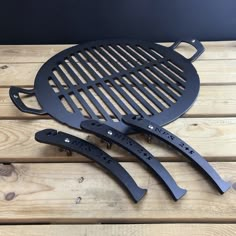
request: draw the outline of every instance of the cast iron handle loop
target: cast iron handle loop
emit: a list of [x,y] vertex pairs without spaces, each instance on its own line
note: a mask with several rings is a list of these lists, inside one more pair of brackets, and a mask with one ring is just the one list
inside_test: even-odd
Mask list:
[[147,190],[139,187],[134,180],[124,168],[115,160],[106,153],[94,145],[86,141],[74,136],[68,134],[63,132],[58,132],[53,129],[47,129],[40,131],[35,134],[35,139],[39,142],[54,145],[62,148],[68,150],[79,153],[96,162],[106,170],[114,177],[118,180],[118,181],[128,192],[136,203],[140,201],[144,196],[146,194]]
[[180,40],[176,42],[172,45],[169,47],[174,50],[176,48],[183,42],[187,43],[191,45],[197,50],[195,54],[190,58],[187,60],[191,60],[189,61],[193,62],[199,58],[201,54],[205,51],[205,49],[201,42],[195,39],[188,39],[184,40]]
[[148,134],[152,135],[160,139],[164,142],[170,145],[174,148],[181,152],[181,153],[195,164],[203,173],[207,175],[210,179],[216,186],[220,193],[222,194],[228,190],[231,187],[229,183],[224,181],[215,170],[202,156],[186,143],[182,140],[170,132],[160,126],[156,123],[151,122],[139,116],[131,115],[127,115],[122,117],[123,122],[130,126]]
[[152,171],[165,185],[172,196],[174,200],[177,200],[184,196],[186,192],[186,190],[179,187],[173,178],[170,174],[160,162],[159,160],[158,160],[142,146],[136,142],[132,139],[115,129],[107,125],[101,123],[95,120],[87,120],[81,122],[81,128],[105,140],[110,143],[114,143],[120,146],[135,156],[141,161],[148,167],[152,170]]
[[20,97],[19,93],[22,93],[27,95],[34,96],[35,94],[35,93],[34,89],[25,89],[13,86],[11,86],[9,92],[10,97],[12,101],[15,105],[20,111],[32,114],[41,115],[43,115],[47,114],[46,112],[41,109],[36,109],[28,107],[24,104]]

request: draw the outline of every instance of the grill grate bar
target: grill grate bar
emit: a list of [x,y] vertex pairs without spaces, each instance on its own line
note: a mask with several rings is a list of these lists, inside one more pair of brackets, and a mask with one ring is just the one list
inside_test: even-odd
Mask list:
[[148,57],[148,59],[149,57],[151,61],[158,61],[162,60],[162,58],[158,56],[156,57],[154,57],[150,52],[150,48],[148,51],[144,49],[143,49],[141,45],[136,45],[137,49],[138,50]]
[[[78,112],[82,115],[81,111],[77,108],[73,102],[70,97],[67,93],[67,90],[65,90],[65,87],[61,85],[57,78],[53,73],[51,76],[51,78],[54,82],[57,85],[55,86],[59,86],[60,94],[57,94],[57,96],[60,100],[63,105],[64,108],[69,111],[67,107],[65,107],[65,102],[64,104],[62,100],[60,99],[64,98],[65,99],[67,104],[70,106],[70,110],[71,108],[74,114],[74,112]],[[64,74],[60,68],[58,67],[55,68],[60,76],[64,79],[63,73]]]
[[[77,88],[78,88],[78,86],[74,86],[70,89],[72,89],[73,93],[80,102],[81,100],[81,104],[86,111],[90,116],[90,117],[94,119],[94,118],[98,117],[97,116],[87,103],[84,99],[80,94],[80,93]],[[77,81],[78,81],[78,77],[77,76],[74,72],[67,64],[68,63],[65,63],[63,64],[66,69],[70,75],[74,77],[73,78]]]
[[139,80],[147,86],[147,88],[151,90],[158,95],[158,96],[168,107],[171,106],[172,102],[172,100],[170,100],[168,96],[165,96],[165,91],[159,86],[158,86],[154,84],[156,83],[152,82],[153,83],[149,82],[153,80],[146,80],[148,79],[144,78],[148,76],[142,71],[138,71],[140,72],[136,72],[135,74]]
[[103,76],[99,69],[101,68],[98,65],[98,63],[91,53],[90,53],[88,49],[85,49],[83,53],[83,57],[84,56],[86,61],[89,63],[93,70],[95,70],[99,77],[102,78],[103,78]]
[[138,103],[133,102],[133,99],[126,93],[125,93],[124,89],[119,86],[115,81],[114,79],[110,79],[112,80],[107,80],[107,82],[111,82],[110,83],[118,92],[128,103],[138,114],[142,114],[143,112],[137,104]]
[[[98,64],[99,63],[92,58],[95,57],[94,58],[96,59],[96,56],[93,50],[89,49],[86,49],[85,58],[86,56],[87,60],[89,60],[102,76],[104,78],[108,76],[107,72]],[[89,55],[89,54],[89,52],[92,56],[94,56],[92,57]]]
[[[114,75],[118,73],[120,72],[118,71],[120,70],[116,68],[120,66],[114,61],[114,63],[111,63],[108,57],[108,55],[106,55],[104,51],[99,47],[98,47],[95,49],[99,52],[100,56],[99,54],[100,58],[101,56],[107,59],[107,61],[103,60],[104,63],[103,64],[104,67],[110,71],[112,75]],[[123,68],[120,69],[122,72],[123,70]]]
[[[111,119],[111,117],[109,115],[104,109],[101,105],[91,93],[88,88],[84,87],[83,90],[83,91],[85,94],[90,100],[101,114],[104,118],[105,119],[108,121],[112,120]],[[66,98],[69,98],[69,104],[74,104],[70,97],[69,97],[66,92],[66,95],[65,93]],[[71,82],[65,77],[63,78],[64,80],[67,84]],[[77,94],[78,93],[74,94],[77,95]],[[71,85],[73,86],[72,83]]]
[[122,71],[123,73],[124,69],[110,56],[111,55],[105,53],[100,47],[99,50],[99,51],[101,54],[102,55],[107,59],[110,64],[107,65],[111,66],[109,65],[111,64],[112,65],[116,68],[117,71],[116,71],[113,69],[113,75],[115,72],[116,74],[118,70],[119,71],[121,72]]
[[72,73],[76,76],[73,76],[73,80],[75,81],[75,84],[81,84],[86,83],[86,81],[81,75],[78,71],[72,64],[68,59],[69,58],[65,58],[66,65],[75,73]]
[[[136,61],[128,54],[126,53],[128,52],[123,51],[124,49],[119,45],[120,46],[116,45],[113,45],[113,48],[124,57],[128,61],[134,66],[136,66],[134,67],[141,65]],[[119,48],[120,47],[122,48]]]
[[99,63],[99,66],[103,67],[103,68],[109,76],[113,74],[113,73],[117,73],[118,72],[114,66],[110,64],[110,63],[107,59],[107,58],[102,55],[101,50],[99,47],[100,46],[98,46],[94,48],[94,51],[97,59]]
[[[80,67],[72,57],[73,56],[75,55],[73,54],[71,54],[71,57],[67,57],[67,59],[79,73],[83,78],[85,81],[86,79],[86,82],[90,81],[90,79],[87,75]],[[81,78],[75,77],[78,79],[76,80],[79,85],[83,84],[80,79]]]
[[165,74],[166,74],[166,76],[170,78],[174,81],[177,83],[175,84],[179,84],[183,87],[185,87],[185,81],[182,80],[184,79],[181,79],[178,77],[167,67],[166,66],[163,62],[162,64],[156,64],[155,66]]
[[109,45],[108,44],[107,49],[115,58],[117,57],[121,59],[124,63],[124,65],[128,65],[128,66],[133,68],[134,66],[131,62],[126,59],[128,58],[126,58],[119,53],[114,47],[111,46],[113,45]]
[[[116,102],[122,109],[123,110],[127,113],[125,114],[130,114],[131,112],[129,108],[122,102],[121,98],[120,98],[112,91],[113,90],[108,87],[106,83],[103,83],[104,88],[106,89],[108,93]],[[87,53],[87,57],[90,61],[94,65],[96,69],[100,69],[100,74],[101,72],[104,76],[105,75],[105,71],[101,69],[101,66],[100,68],[96,62],[95,62],[93,58],[91,58]],[[116,112],[115,109],[114,111]]]
[[[159,65],[156,66],[156,65],[152,67],[152,72],[158,76],[167,84],[173,89],[180,95],[182,94],[183,90],[178,86],[176,81],[165,73],[162,69],[161,70]],[[182,84],[181,86],[183,87]]]
[[177,71],[178,71],[182,73],[182,75],[184,71],[175,63],[174,64],[171,60],[167,60],[168,64],[171,64],[169,65],[174,66],[172,67],[177,69]]
[[[108,47],[101,46],[95,48],[100,54],[96,53],[96,56],[89,51],[95,58],[97,58],[100,63],[113,74],[113,78],[115,73],[118,74],[118,78],[122,76],[122,74],[126,76],[132,83],[132,84],[137,86],[139,90],[143,92],[146,98],[150,99],[153,103],[157,106],[158,110],[164,110],[165,108],[157,99],[145,89],[136,82],[130,75],[130,70],[124,70],[123,66],[128,69],[133,69],[119,56],[114,54]],[[123,84],[128,91],[135,97],[139,99],[141,104],[148,109],[151,113],[155,113],[156,111],[147,101],[143,99],[143,97],[138,94],[127,82],[123,80]],[[90,74],[96,79],[100,78],[98,74],[89,66],[85,63],[84,59],[81,58],[79,54],[75,55],[77,59]],[[97,64],[99,63],[95,63],[93,58],[86,53],[81,54],[103,75],[105,75],[106,71]],[[101,92],[100,90],[96,90],[98,96],[105,100],[109,108],[112,112],[117,117],[119,113],[117,110]],[[149,88],[156,92],[158,91],[158,94],[162,101],[166,102],[169,106],[171,105],[168,98],[163,96],[164,94],[159,90],[153,90],[153,86],[149,84]],[[175,98],[175,94],[170,88],[169,91],[165,91],[166,93]],[[135,52],[128,48],[128,51],[133,57]],[[110,94],[114,99],[114,94],[112,90],[109,90]],[[170,86],[171,84],[165,77],[165,83],[166,81]],[[180,89],[173,86],[172,86],[174,90]],[[139,49],[139,53],[143,55],[143,52]],[[140,60],[144,60],[137,54]],[[120,71],[120,73],[117,73],[116,70]],[[157,84],[161,88],[160,83]],[[136,110],[140,113],[140,109]],[[104,59],[105,58],[109,61],[105,61]],[[101,113],[106,116],[104,112]],[[102,49],[103,47],[107,52]],[[140,77],[139,73],[137,77]],[[110,54],[106,53],[109,52]],[[124,107],[128,108],[127,106]],[[117,100],[118,101],[121,99]]]
[[[110,99],[112,99],[114,104],[116,104],[122,112],[120,113],[125,114],[130,114],[131,112],[130,110],[123,102],[121,98],[123,97],[121,95],[119,98],[111,88],[112,87],[108,86],[104,81],[102,83],[98,84],[100,87],[98,87],[105,91],[108,95],[109,97],[110,95]],[[118,92],[117,93],[120,95]]]
[[127,61],[124,60],[124,58],[122,58],[122,55],[117,54],[114,52],[108,47],[105,48],[110,52],[108,53],[111,53],[117,60],[118,61],[125,67],[128,68],[126,69],[132,71],[133,67],[129,65]]
[[[137,79],[143,83],[147,87],[155,93],[159,99],[161,99],[164,103],[168,105],[169,108],[170,104],[170,103],[168,98],[163,95],[164,94],[160,92],[160,91],[156,89],[156,87],[152,84],[139,73],[137,72],[135,72],[134,75]],[[154,98],[153,95],[150,94],[151,99],[159,109],[163,111],[165,108],[160,101]],[[146,90],[148,90],[144,87],[142,87]],[[145,92],[149,94],[148,91]]]
[[[140,84],[131,76],[128,77],[130,81],[131,81],[133,85],[136,85],[133,87],[131,87],[135,89],[135,88],[139,90],[142,94],[142,96],[150,100],[157,108],[157,110],[162,110],[166,109],[164,107],[152,94],[148,93],[148,92],[145,88],[145,87]],[[152,105],[151,104],[146,102],[146,101],[145,99],[145,104],[149,104],[148,105],[149,110],[152,110],[153,115],[156,111],[156,109],[153,109]],[[150,107],[152,108],[149,108]]]
[[[101,84],[108,93],[119,106],[123,110],[125,110],[123,111],[127,113],[125,114],[130,114],[131,112],[127,106],[122,102],[121,98],[118,97],[110,88],[106,83],[102,83],[102,82],[101,80]],[[102,75],[104,75],[104,80],[106,75],[107,76],[105,71],[98,65],[90,55],[86,53],[85,57],[87,58]]]
[[99,97],[104,101],[106,105],[114,116],[119,119],[121,118],[120,112],[117,109],[111,102],[112,101],[109,101],[107,97],[99,90],[97,86],[94,86],[93,88]]
[[102,56],[98,54],[99,50],[98,52],[97,47],[94,47],[92,51],[91,49],[90,52],[96,59],[99,63],[99,65],[103,70],[104,72],[105,70],[106,75],[110,76],[113,72],[114,74],[113,70],[114,71],[113,69],[109,67],[107,69],[107,65],[108,63],[102,58],[104,57],[100,57]]
[[[80,109],[75,105],[73,101],[69,95],[73,90],[74,92],[74,87],[75,87],[67,77],[66,75],[59,66],[56,67],[57,71],[61,77],[68,87],[68,89],[65,89],[63,86],[63,95],[74,112],[78,112],[81,113]],[[62,62],[61,65],[63,66]]]
[[[158,80],[158,78],[153,75],[154,74],[150,73],[150,71],[153,72],[150,69],[149,67],[147,70],[142,70],[142,73],[146,76],[150,78],[151,78],[151,79],[157,86],[158,87],[166,93],[176,101],[178,97],[169,89],[162,83]],[[165,96],[165,98],[163,97],[164,93],[162,96],[163,99],[167,98],[166,102],[170,105],[173,103],[169,98]]]
[[[148,106],[149,109],[147,110],[154,112],[155,112],[153,108],[151,107],[150,106],[143,98],[136,93],[135,94],[135,90],[123,79],[122,80],[122,75],[119,76],[120,80],[120,81],[132,95],[136,98],[138,97],[138,99],[143,106],[146,107]],[[118,70],[122,71],[124,69],[109,55],[106,56],[103,52],[103,56],[107,58],[108,58],[108,59],[112,64],[116,64]],[[129,78],[130,79],[131,79],[129,73],[126,71],[124,71],[125,76]],[[123,84],[122,82],[123,80]]]
[[[87,71],[90,75],[91,77],[88,76],[90,80],[95,80],[100,78],[96,72],[88,65],[89,64],[85,62],[78,53],[81,53],[79,52],[78,52],[75,54],[74,55],[81,64]],[[92,76],[93,78],[93,79],[91,78]]]
[[[172,71],[172,75],[170,76],[174,76],[176,81],[177,81],[182,84],[182,83],[186,81],[183,77],[183,75],[181,71],[176,68],[167,61],[162,58],[152,51],[152,50],[156,51],[154,49],[150,50],[150,48],[145,48],[148,53],[149,53],[154,57],[158,59],[162,59],[162,61],[165,65],[167,67]],[[157,65],[160,63],[155,63],[155,65]],[[178,77],[176,77],[175,73],[176,75],[177,73]],[[179,77],[181,78],[178,78]]]
[[[177,86],[176,87],[176,83],[177,82],[173,83],[174,80],[170,77],[173,75],[169,73],[169,70],[166,70],[164,67],[162,71],[164,71],[163,74],[164,72],[166,76],[164,78],[164,76],[162,77],[168,85],[172,87],[172,88],[180,93],[181,93],[181,89]],[[152,60],[154,59],[146,53],[148,52],[144,53],[140,48],[139,50],[139,45],[135,45],[137,46],[136,50],[141,54],[144,56],[146,55],[149,61],[153,63],[155,65],[161,70],[161,66],[160,68],[159,63],[156,63],[156,59]],[[180,80],[177,78],[178,82],[182,85],[182,81],[178,81]]]
[[84,88],[83,92],[84,92],[86,96],[90,99],[90,102],[94,104],[94,105],[101,114],[106,121],[110,121],[112,120],[108,113],[107,113],[101,105],[94,96],[89,90],[90,89]]
[[[58,89],[60,91],[56,93],[58,95],[56,96],[61,96],[62,95],[64,90],[64,86],[62,85],[61,84],[58,79],[54,74],[53,72],[52,72],[49,77],[49,80],[52,80]],[[53,88],[54,92],[55,92],[55,91]]]
[[155,49],[142,46],[139,45],[139,47],[143,49],[143,50],[147,52],[153,57],[157,60],[162,60],[163,61],[164,60],[160,53],[155,50]]
[[172,74],[172,76],[174,76],[176,80],[177,80],[181,83],[183,84],[186,83],[187,80],[186,79],[182,72],[181,72],[173,66],[167,61],[163,61],[165,62],[163,63],[168,69]]
[[175,100],[177,100],[179,96],[179,93],[173,92],[173,90],[169,88],[171,87],[166,86],[167,83],[169,86],[168,79],[166,82],[166,76],[160,71],[154,67],[152,67],[154,66],[150,67],[146,70],[154,77],[156,77],[156,81],[158,81],[162,84],[163,88],[165,88],[167,93]]
[[146,61],[136,53],[134,53],[131,49],[126,46],[128,45],[122,44],[121,44],[123,49],[129,53],[133,58],[137,59],[137,60],[140,64],[144,64],[148,61]]
[[108,54],[109,58],[112,58],[116,65],[120,68],[122,69],[120,70],[127,70],[128,66],[127,68],[127,63],[123,64],[117,59],[117,56],[112,53],[110,53],[110,49],[106,46],[102,46],[101,48],[106,54],[107,56]]
[[[155,109],[152,108],[154,107],[151,107],[149,103],[141,96],[136,92],[134,88],[127,83],[127,81],[125,81],[125,80],[121,78],[120,81],[123,85],[143,106],[153,114],[156,113]],[[127,77],[131,80],[133,80],[128,74]]]
[[86,64],[87,62],[88,64],[88,66],[94,71],[92,72],[94,77],[98,77],[99,79],[103,77],[99,71],[95,68],[95,65],[97,65],[97,63],[93,63],[92,56],[89,55],[90,51],[89,53],[85,50],[78,53],[84,58]]
[[176,73],[176,74],[182,78],[183,74],[183,72],[181,68],[180,68],[169,60],[166,60],[166,66],[171,70]]
[[[158,108],[160,110],[164,110],[164,108],[162,104],[157,100],[152,96],[154,95],[149,94],[145,88],[139,84],[136,80],[132,78],[133,77],[129,75],[131,74],[127,72],[125,73],[128,78],[132,83],[134,85],[140,89],[138,90],[141,90],[145,96],[151,100]],[[124,60],[124,59],[117,55],[118,56],[117,60],[118,60],[123,64],[127,63]],[[132,67],[130,65],[126,64],[127,68],[128,67],[127,69],[132,69]],[[153,87],[152,85],[151,87]]]
[[137,57],[138,56],[141,60],[142,58],[142,62],[146,62],[149,61],[146,57],[146,55],[144,55],[138,52],[137,48],[135,46],[135,48],[132,46],[127,44],[126,47],[126,48],[130,49],[133,53],[134,51],[134,53],[136,56]]
[[[115,82],[114,84],[109,80],[105,81],[107,82],[102,82],[104,88],[107,88],[107,92],[117,100],[115,100],[125,112],[127,114],[131,114],[133,113],[138,114],[134,108],[130,105],[129,100],[127,100],[123,92],[121,95],[119,91],[117,88]],[[128,95],[127,97],[129,98]]]
[[107,46],[104,46],[104,48],[116,61],[117,59],[118,64],[123,68],[126,68],[122,70],[125,70],[131,69],[134,68],[130,66],[127,61],[126,61],[120,56],[112,50]]
[[83,58],[82,60],[78,60],[80,59],[76,53],[72,55],[71,54],[71,58],[75,61],[77,65],[80,69],[80,71],[84,71],[83,72],[86,76],[87,82],[85,83],[92,81],[94,81],[94,78],[92,76],[84,66],[83,62]]
[[[165,61],[167,60],[163,60],[164,59],[156,55],[153,51],[149,49],[148,52],[149,53],[154,57],[160,60],[161,59],[162,59],[162,64],[166,65],[166,67],[168,67],[170,71],[167,72],[166,70],[166,73],[172,73],[168,75],[171,77],[175,76],[174,77],[174,79],[182,85],[183,85],[183,82],[185,82],[185,79],[182,78],[182,73],[177,69],[173,66],[167,62]],[[155,63],[156,66],[159,66],[159,63]],[[178,76],[178,77],[175,75],[176,73]],[[148,50],[145,47],[146,51]],[[181,78],[178,78],[179,77]]]
[[[116,64],[117,68],[120,70],[124,69],[123,68],[122,69],[116,61],[114,61],[114,59],[107,55],[107,56],[103,53],[105,52],[101,52],[101,54],[105,57],[109,57],[109,61],[114,64]],[[171,94],[169,95],[171,96],[172,94],[172,98],[173,96],[176,100],[176,95],[177,94],[173,93],[173,91],[169,89],[170,90],[164,92]],[[163,102],[167,102],[168,105],[171,105],[170,102],[166,101],[166,99],[163,98],[163,92],[161,96],[160,92],[159,91],[159,95],[162,99],[163,100],[165,101]],[[156,102],[156,106],[162,110],[165,108],[159,103],[158,105]],[[130,74],[127,72],[123,74],[127,75],[126,76]],[[145,101],[142,100],[142,104],[145,104]],[[151,85],[150,87],[152,88]],[[127,65],[126,66],[127,68]],[[150,100],[150,97],[149,98]]]
[[156,60],[159,60],[155,58],[156,59],[152,59],[154,58],[149,55],[148,54],[147,52],[144,53],[139,47],[141,46],[137,45],[136,44],[137,48],[136,46],[135,50],[149,61],[152,62],[156,62]]
[[143,45],[143,48],[146,48],[144,49],[149,51],[149,49],[151,53],[152,52],[155,54],[151,54],[156,58],[156,57],[159,58],[163,58],[161,59],[167,58],[163,56],[160,52],[156,50],[153,46],[149,47]]

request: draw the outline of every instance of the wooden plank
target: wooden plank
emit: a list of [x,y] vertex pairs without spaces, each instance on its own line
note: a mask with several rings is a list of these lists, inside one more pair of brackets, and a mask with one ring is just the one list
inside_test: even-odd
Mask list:
[[170,172],[176,180],[179,185],[187,189],[188,193],[179,202],[174,202],[169,193],[165,190],[163,185],[150,174],[147,170],[137,163],[121,163],[123,165],[140,186],[148,189],[148,193],[140,203],[134,204],[131,199],[121,187],[104,172],[91,163],[83,163],[25,164],[3,165],[0,168],[0,188],[2,193],[0,196],[0,223],[40,222],[45,223],[128,223],[163,222],[170,223],[174,222],[183,223],[199,222],[203,223],[226,222],[235,222],[236,216],[235,194],[236,166],[235,162],[223,163],[212,163],[219,173],[226,181],[230,181],[233,185],[232,189],[223,195],[220,195],[215,188],[206,180],[204,176],[187,163],[164,163],[164,165]]
[[[236,116],[236,85],[230,85],[228,86],[202,86],[198,97],[196,101],[189,111],[183,117],[201,117]],[[9,88],[0,88],[0,110],[5,111],[0,113],[0,119],[33,118],[33,119],[44,118],[50,118],[47,116],[41,116],[41,117],[34,115],[23,113],[16,108],[12,102],[9,96]],[[35,97],[28,97],[27,99],[23,99],[24,102],[31,107],[35,108],[39,107]],[[109,111],[111,116],[112,115],[110,111]]]
[[13,85],[16,86],[33,86],[35,77],[38,71],[42,65],[42,63],[26,63],[20,64],[22,63],[18,64],[0,64],[0,87],[8,87]]
[[[53,128],[70,133],[94,143],[102,148],[112,156],[123,161],[136,161],[136,159],[120,148],[115,145],[112,146],[111,150],[106,150],[106,143],[101,143],[100,139],[96,138],[93,136],[71,129],[52,120],[2,120],[0,123],[0,162],[20,162],[25,161],[30,162],[53,161],[51,162],[64,161],[83,161],[88,159],[81,159],[76,153],[71,157],[67,157],[64,153],[60,153],[57,148],[51,146],[38,143],[34,140],[34,134],[38,131],[47,128]],[[166,128],[187,142],[209,161],[236,161],[236,118],[181,118],[170,124]],[[163,161],[187,161],[174,151],[156,139],[153,139],[152,143],[147,143],[144,134],[139,134],[132,137],[139,142],[158,158]]]
[[51,57],[57,53],[69,47],[74,46],[72,45],[0,45],[0,63],[20,63],[45,62]]
[[236,86],[234,85],[229,85],[227,86],[201,86],[200,89],[199,95],[196,100],[196,101],[190,109],[184,116],[186,117],[203,116],[207,117],[230,116],[236,116]]
[[32,225],[0,226],[0,235],[13,236],[17,235],[32,236],[43,236],[41,235],[50,236],[63,236],[67,235],[74,236],[102,236],[106,235],[123,236],[156,236],[158,232],[158,236],[181,236],[185,235],[198,236],[208,236],[212,235],[229,236],[234,236],[236,233],[236,224],[112,224],[92,225],[88,225]]
[[[236,84],[236,60],[214,60],[202,61],[200,60],[193,63],[200,77],[201,83],[202,85],[207,84],[232,84],[232,83]],[[28,87],[33,85],[35,77],[39,69],[42,65],[42,63],[24,63],[12,64],[6,63],[8,64],[0,64],[0,87],[8,87],[12,85],[19,86],[24,86]]]
[[208,61],[203,60],[199,60],[193,63],[199,75],[201,84],[203,85],[206,84],[222,84],[220,85],[227,84],[235,84],[236,82],[236,60],[222,60],[218,59],[220,60],[206,60]]
[[[44,62],[54,55],[62,50],[74,45],[0,45],[0,63],[20,63]],[[205,49],[206,49],[204,53],[198,60],[221,59],[236,59],[236,51],[234,50],[236,45],[236,41],[221,41],[219,42],[203,42]],[[185,56],[190,57],[193,53],[193,49],[190,45],[182,44],[178,47],[178,51],[184,54]],[[162,45],[166,46],[170,46],[170,43],[163,43]]]

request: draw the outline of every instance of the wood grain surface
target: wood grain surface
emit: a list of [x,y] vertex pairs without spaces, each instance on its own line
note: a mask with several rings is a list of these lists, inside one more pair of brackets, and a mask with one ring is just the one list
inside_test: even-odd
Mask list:
[[[236,84],[236,59],[230,60],[211,60],[207,61],[207,62],[203,60],[195,61],[194,64],[201,79],[200,81],[202,85],[216,84],[220,85],[231,84]],[[39,62],[31,63],[18,63],[14,62],[14,63],[7,62],[5,63],[0,63],[0,74],[1,82],[0,87],[7,87],[12,85],[19,86],[23,86],[28,87],[33,85],[35,76],[40,68],[43,64]],[[215,69],[217,66],[217,70]]]
[[135,236],[156,236],[157,234],[160,236],[181,236],[185,235],[198,236],[235,236],[236,230],[236,225],[232,224],[111,224],[93,225],[89,224],[85,225],[76,225],[38,225],[4,226],[0,226],[0,236],[12,236],[16,235],[33,236],[63,236],[67,235],[74,236],[87,236],[91,235],[102,236],[106,235],[113,236],[126,236],[130,235]]
[[0,168],[0,187],[1,191],[0,200],[0,222],[4,223],[17,222],[67,223],[71,222],[104,223],[108,222],[115,223],[170,222],[233,222],[236,216],[235,193],[236,172],[235,174],[236,163],[232,162],[226,163],[211,163],[224,179],[232,184],[232,189],[223,195],[220,195],[204,176],[187,163],[164,163],[164,165],[169,171],[181,187],[185,188],[189,191],[182,199],[177,202],[174,201],[163,185],[138,163],[127,163],[121,163],[135,180],[140,187],[147,188],[148,192],[139,204],[134,204],[132,200],[122,188],[113,179],[92,163],[75,163],[29,164],[31,163],[20,164],[2,165]]
[[[145,135],[139,134],[131,136],[162,161],[164,166],[169,170],[180,186],[188,190],[187,194],[178,202],[173,201],[161,183],[156,179],[131,155],[114,144],[110,150],[106,149],[106,144],[92,135],[73,130],[54,121],[48,116],[35,116],[23,113],[16,109],[9,98],[8,93],[10,85],[32,87],[38,70],[52,55],[73,45],[0,45],[0,162],[5,164],[0,164],[0,235],[36,235],[59,235],[121,235],[180,235],[207,236],[218,235],[227,236],[236,235],[236,85],[236,41],[227,42],[203,42],[206,51],[194,64],[200,77],[201,83],[200,93],[193,107],[181,118],[165,127],[188,143],[207,159],[216,169],[225,180],[230,182],[232,187],[226,194],[220,195],[212,184],[182,156],[163,143],[153,138],[151,143],[147,142]],[[53,128],[71,133],[96,144],[116,159],[129,171],[139,186],[147,188],[148,192],[140,203],[134,204],[125,190],[120,187],[118,183],[99,167],[85,158],[75,153],[71,156],[67,156],[65,152],[60,152],[56,147],[38,143],[34,139],[34,133],[45,128]],[[190,57],[193,52],[192,47],[182,43],[177,50],[185,56]],[[38,106],[35,98],[26,98],[25,102],[32,107]],[[172,45],[165,42],[165,46]]]
[[[186,117],[208,117],[231,116],[236,116],[236,85],[226,85],[222,86],[212,85],[210,86],[202,86],[198,97],[195,103],[187,113],[182,116]],[[4,110],[4,112],[0,113],[0,118],[8,119],[27,118],[33,119],[44,118],[50,118],[45,116],[40,117],[32,114],[23,113],[16,108],[13,104],[9,96],[9,88],[0,88],[0,110]],[[28,98],[22,97],[24,103],[30,107],[35,108],[40,108],[35,97],[26,97]],[[88,105],[92,102],[88,101]],[[107,113],[111,114],[110,112]]]
[[[114,157],[124,161],[137,161],[134,157],[130,156],[127,152],[115,145],[114,144],[110,150],[108,150],[105,143],[92,135],[75,130],[73,130],[52,120],[2,120],[0,123],[0,140],[1,144],[0,149],[0,159],[5,162],[14,161],[40,162],[45,161],[78,161],[86,159],[81,159],[75,154],[71,157],[67,157],[64,153],[60,153],[56,147],[39,143],[34,140],[34,135],[37,131],[48,128],[51,128],[70,133],[97,145]],[[166,126],[166,128],[188,143],[206,158],[211,161],[236,161],[236,118],[181,118]],[[164,161],[186,161],[186,158],[182,158],[179,154],[174,151],[157,139],[153,138],[151,143],[148,143],[144,134],[131,135],[137,141],[142,145],[143,145],[155,156]]]
[[[0,63],[32,63],[39,62],[43,63],[44,62],[57,53],[69,47],[74,45],[0,45],[0,53],[1,57],[0,59]],[[214,60],[223,59],[227,60],[232,59],[236,59],[236,50],[235,52],[236,42],[234,41],[230,41],[226,42],[222,41],[220,42],[203,42],[204,48],[205,46],[205,51],[198,60]],[[177,51],[181,53],[188,58],[193,55],[194,50],[190,45],[182,43],[178,48]],[[161,43],[165,46],[169,46],[173,43]]]

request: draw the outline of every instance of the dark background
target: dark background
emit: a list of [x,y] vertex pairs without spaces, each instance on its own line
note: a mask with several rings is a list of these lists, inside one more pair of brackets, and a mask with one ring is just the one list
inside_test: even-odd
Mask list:
[[134,38],[159,41],[172,41],[184,38],[196,38],[200,40],[232,40],[236,39],[236,0],[228,0],[168,0],[66,0],[7,0],[1,1],[0,12],[1,31],[0,38],[0,44],[33,44],[78,43],[83,41],[107,38]]

